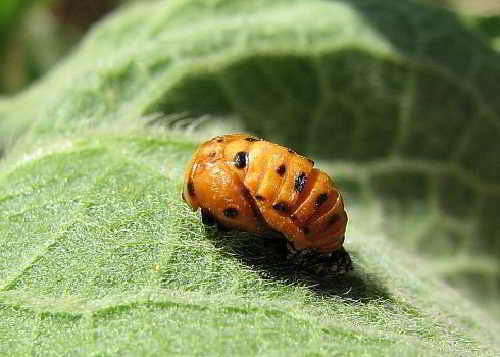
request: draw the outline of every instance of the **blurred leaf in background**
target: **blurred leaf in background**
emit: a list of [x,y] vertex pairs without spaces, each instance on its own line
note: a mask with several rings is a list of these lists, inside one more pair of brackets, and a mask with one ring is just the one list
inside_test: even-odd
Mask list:
[[448,4],[455,7],[458,11],[484,15],[492,14],[496,13],[500,13],[500,3],[496,0],[445,0]]
[[[119,5],[133,0],[4,0],[0,4],[0,93],[13,93],[20,90],[39,77],[48,70],[59,60],[67,54],[94,22]],[[471,21],[477,29],[499,43],[500,32],[499,27],[500,6],[496,0],[426,0],[432,3],[455,8],[464,13],[471,15]]]
[[[107,355],[121,352],[232,355],[368,355],[385,356],[500,355],[500,227],[497,204],[500,199],[500,102],[500,55],[485,36],[462,15],[426,1],[398,0],[274,0],[175,0],[136,2],[116,11],[92,30],[72,53],[33,87],[14,96],[0,99],[0,236],[0,355],[55,354]],[[237,130],[247,131],[278,142],[310,156],[333,176],[344,194],[350,217],[346,245],[353,257],[355,272],[344,280],[324,283],[293,271],[267,243],[244,234],[220,234],[203,228],[197,215],[189,211],[180,198],[183,167],[198,143],[208,137]]]
[[18,91],[39,77],[49,69],[73,47],[93,23],[124,1],[120,0],[84,0],[80,1],[70,0],[1,0],[0,5],[0,93],[12,93]]
[[494,48],[500,51],[500,1],[496,0],[430,0],[428,1],[452,8],[459,12],[463,16],[465,23],[471,25],[471,28],[483,34],[486,38],[490,40]]

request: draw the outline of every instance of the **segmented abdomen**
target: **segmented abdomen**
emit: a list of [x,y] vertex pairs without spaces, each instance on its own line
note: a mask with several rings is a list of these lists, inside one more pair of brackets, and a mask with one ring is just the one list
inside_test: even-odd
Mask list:
[[[307,248],[323,252],[333,251],[341,247],[347,222],[342,197],[327,174],[313,167],[313,161],[299,155],[287,148],[243,134],[217,137],[201,145],[195,154],[186,172],[184,192],[189,196],[186,200],[194,210],[201,207],[210,213],[217,220],[227,226],[250,231],[259,234],[265,234],[266,226],[283,234],[298,250]],[[195,191],[204,192],[201,197],[196,196]]]

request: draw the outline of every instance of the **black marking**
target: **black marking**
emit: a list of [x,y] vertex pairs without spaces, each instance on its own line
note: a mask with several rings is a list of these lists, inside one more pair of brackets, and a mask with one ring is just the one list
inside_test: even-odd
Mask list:
[[313,167],[315,164],[315,163],[312,159],[308,158],[307,159],[312,165]]
[[279,166],[276,170],[279,175],[282,176],[284,175],[286,170],[286,166],[283,164]]
[[296,154],[296,152],[294,150],[290,149],[288,149],[288,152],[291,154]]
[[225,140],[221,137],[218,137],[216,140],[216,142],[220,143],[224,141]]
[[185,195],[184,197],[184,192],[182,192],[181,196],[184,202],[186,202]]
[[246,152],[241,151],[236,154],[234,158],[234,164],[236,168],[241,169],[245,168],[247,164],[248,158],[248,153]]
[[224,215],[225,216],[229,218],[233,218],[237,217],[239,213],[237,208],[231,207],[224,209],[223,213]]
[[285,243],[286,242],[286,238],[285,237],[282,233],[272,229],[268,227],[265,227],[263,231],[263,236],[267,238],[267,237],[281,240],[281,243]]
[[257,195],[256,194],[255,199],[261,201],[265,201],[265,198],[264,197],[260,195]]
[[214,217],[208,210],[203,209],[201,210],[202,218],[202,223],[206,225],[212,226],[212,225],[216,224],[216,221]]
[[296,177],[295,182],[295,190],[298,192],[302,192],[307,182],[307,175],[303,172],[302,172]]
[[327,193],[323,193],[319,195],[318,195],[315,201],[315,207],[318,208],[328,199],[328,195]]
[[208,156],[211,158],[214,158],[216,156],[216,152],[210,152]]
[[188,193],[191,196],[195,196],[195,190],[193,182],[190,180],[189,180],[187,185]]
[[224,225],[219,222],[215,222],[217,223],[217,229],[222,232],[228,232],[232,230],[233,229]]
[[273,205],[272,206],[273,209],[283,212],[288,212],[289,208],[287,203],[282,201],[279,202]]
[[257,138],[252,137],[248,137],[244,139],[249,142],[254,142],[262,140]]

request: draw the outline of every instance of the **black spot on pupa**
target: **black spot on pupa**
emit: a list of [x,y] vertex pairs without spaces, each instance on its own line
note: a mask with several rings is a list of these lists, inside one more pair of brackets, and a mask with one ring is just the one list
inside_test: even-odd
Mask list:
[[246,141],[251,142],[260,141],[261,139],[256,138],[252,137],[249,137],[245,138]]
[[312,165],[313,167],[315,164],[315,163],[312,159],[308,158],[307,159]]
[[190,180],[189,180],[187,185],[188,193],[191,196],[195,196],[195,190],[193,182]]
[[281,201],[273,205],[272,206],[273,209],[283,212],[287,212],[289,209],[288,204],[285,202]]
[[261,201],[265,201],[265,198],[264,197],[260,195],[257,195],[256,194],[255,199]]
[[215,224],[216,222],[215,218],[214,217],[208,210],[203,209],[201,210],[202,218],[202,222],[203,224],[211,226]]
[[288,152],[291,154],[295,154],[296,152],[294,150],[290,149],[288,149]]
[[246,152],[241,151],[236,154],[233,160],[234,160],[234,164],[236,168],[241,169],[246,167],[248,159],[248,153]]
[[279,175],[282,176],[285,174],[286,168],[284,164],[283,164],[279,166],[276,170]]
[[217,229],[222,232],[227,232],[231,231],[231,228],[224,225],[219,222],[216,222],[217,226]]
[[281,239],[284,243],[286,240],[285,236],[280,232],[269,228],[270,227],[267,227],[263,230],[264,232],[263,236],[276,239]]
[[296,177],[295,182],[295,190],[298,192],[302,192],[307,182],[307,175],[303,172],[302,172]]
[[229,218],[233,218],[237,217],[239,213],[237,208],[231,207],[224,209],[223,213],[224,215],[225,216]]
[[318,208],[328,199],[328,195],[327,193],[323,193],[319,195],[318,195],[314,203],[316,208]]
[[217,137],[219,138],[216,138],[216,142],[220,143],[224,141],[225,140],[221,137]]

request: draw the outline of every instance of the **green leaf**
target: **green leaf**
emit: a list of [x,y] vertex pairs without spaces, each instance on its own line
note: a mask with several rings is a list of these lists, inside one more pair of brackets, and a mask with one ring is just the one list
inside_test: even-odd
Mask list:
[[[0,354],[85,355],[127,354],[234,355],[494,355],[499,353],[499,323],[443,282],[442,277],[477,297],[493,316],[499,316],[500,274],[500,227],[494,207],[500,195],[498,83],[500,79],[500,56],[449,12],[412,1],[308,1],[180,0],[132,4],[97,26],[72,56],[28,91],[16,97],[0,100],[0,227]],[[351,276],[326,283],[291,269],[276,244],[241,233],[222,234],[202,227],[199,217],[180,200],[183,169],[197,143],[205,137],[241,129],[287,145],[314,158],[317,166],[330,172],[344,192],[350,219],[346,246],[354,259],[355,271]]]
[[[20,15],[22,11],[29,7],[38,0],[3,0],[0,4],[0,48],[5,49],[5,44],[8,40],[12,30],[15,28],[16,23],[19,19]],[[2,55],[3,58],[3,52]]]
[[500,50],[500,14],[492,14],[488,16],[470,16],[466,18],[466,22],[470,24],[472,28],[478,31],[483,35],[490,41],[495,49]]

